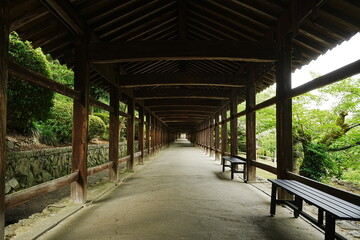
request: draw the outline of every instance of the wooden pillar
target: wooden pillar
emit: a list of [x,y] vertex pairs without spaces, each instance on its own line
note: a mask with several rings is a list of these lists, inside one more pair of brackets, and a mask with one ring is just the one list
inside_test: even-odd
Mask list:
[[215,160],[220,160],[220,154],[218,150],[219,150],[220,141],[219,134],[219,112],[216,112],[215,115],[215,143],[214,141],[215,149]]
[[[286,178],[286,171],[288,170],[293,171],[292,150],[292,102],[291,98],[287,98],[287,93],[291,92],[291,38],[289,34],[286,38],[280,40],[278,45],[279,55],[279,59],[277,63],[276,86],[276,107],[277,153],[277,177],[280,179]],[[289,198],[290,196],[284,191],[279,191],[279,198]]]
[[129,116],[127,120],[127,155],[130,155],[130,159],[127,162],[127,171],[133,171],[134,169],[134,156],[135,144],[134,146],[135,138],[135,103],[134,99],[130,98],[128,100],[128,112]]
[[88,38],[87,36],[77,40],[75,47],[74,89],[80,92],[80,99],[74,99],[73,116],[73,128],[72,135],[73,133],[72,144],[72,172],[79,170],[79,179],[71,184],[71,198],[73,202],[79,203],[83,203],[86,201],[87,191],[87,151],[88,143],[87,139],[88,133],[88,113],[89,91],[89,67],[87,59],[87,52]]
[[115,182],[117,182],[118,178],[118,170],[119,148],[119,95],[119,90],[116,86],[111,86],[110,93],[110,106],[113,107],[114,111],[110,113],[109,136],[109,159],[113,164],[111,168],[109,170],[109,180]]
[[209,156],[211,157],[214,156],[215,150],[216,149],[212,150],[213,147],[214,149],[214,116],[211,116],[210,119],[210,132],[209,130],[210,136],[209,135],[210,139],[210,152]]
[[138,111],[139,115],[139,121],[138,128],[139,126],[138,139],[138,145],[139,147],[138,151],[142,152],[141,153],[141,156],[139,158],[139,163],[142,164],[143,164],[144,156],[144,111],[142,106],[140,106]]
[[252,182],[256,181],[256,167],[252,165],[251,160],[256,160],[256,112],[251,110],[255,109],[254,108],[256,103],[256,91],[254,79],[254,74],[253,69],[254,68],[250,67],[247,78],[246,101],[246,112],[247,110],[246,119],[246,145],[247,167],[247,172],[248,176],[247,177],[248,181]]
[[221,111],[222,124],[221,135],[221,155],[224,156],[225,156],[226,149],[227,143],[227,123],[223,122],[226,118],[227,107],[223,107]]
[[0,66],[0,239],[4,239],[5,217],[5,185],[6,163],[5,157],[6,145],[6,127],[7,105],[7,91],[8,69],[8,58],[9,36],[9,25],[8,4],[8,0],[0,1]]
[[152,137],[151,135],[152,149],[152,153],[154,156],[155,152],[155,134],[156,136],[155,131],[156,131],[155,128],[155,118],[152,114],[151,117],[151,133]]
[[238,99],[236,95],[234,95],[231,100],[230,107],[230,114],[231,118],[230,123],[231,144],[230,151],[231,155],[237,155],[238,153],[238,147],[237,128],[237,118],[233,117],[236,115],[237,111]]
[[146,141],[147,157],[151,156],[150,155],[150,116],[149,112],[146,112]]

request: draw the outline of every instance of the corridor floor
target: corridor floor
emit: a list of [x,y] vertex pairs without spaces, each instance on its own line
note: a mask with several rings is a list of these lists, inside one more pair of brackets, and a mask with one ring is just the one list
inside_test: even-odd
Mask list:
[[198,149],[185,140],[178,140],[175,144],[161,152],[138,169],[118,187],[95,203],[73,215],[38,239],[86,239],[103,240],[118,239],[132,240],[163,239],[253,239],[259,240],[266,239],[312,240],[325,238],[323,234],[301,219],[295,219],[287,208],[278,207],[276,217],[269,217],[269,211],[270,197],[252,186],[239,180],[230,180],[229,172],[222,174],[220,163],[205,155]]

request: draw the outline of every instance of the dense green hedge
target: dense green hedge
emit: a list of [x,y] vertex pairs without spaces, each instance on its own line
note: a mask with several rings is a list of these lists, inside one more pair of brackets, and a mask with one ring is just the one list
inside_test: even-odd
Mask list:
[[[17,78],[9,74],[8,89],[7,124],[9,129],[22,133],[27,133],[32,129],[34,121],[44,120],[49,117],[50,110],[53,104],[52,101],[54,94],[52,91],[36,86]],[[10,59],[26,67],[47,77],[51,75],[49,66],[44,55],[40,49],[33,49],[31,45],[28,41],[24,42],[20,40],[19,36],[15,33],[10,34],[9,51],[9,55]]]

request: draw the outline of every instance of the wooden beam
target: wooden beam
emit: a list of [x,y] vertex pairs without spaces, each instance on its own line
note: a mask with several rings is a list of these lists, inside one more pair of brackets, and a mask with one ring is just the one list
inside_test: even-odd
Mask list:
[[221,105],[221,101],[212,99],[198,99],[195,101],[192,99],[155,99],[151,100],[146,100],[143,104],[151,109],[154,107],[200,107],[206,109],[215,109],[215,110],[219,109]]
[[237,155],[238,151],[238,146],[237,127],[237,119],[238,118],[234,117],[237,113],[238,100],[237,95],[233,95],[231,99],[230,106],[230,115],[232,118],[230,121],[230,127],[231,143],[230,152],[232,156]]
[[65,25],[70,32],[77,36],[84,35],[87,30],[88,30],[87,25],[84,19],[82,19],[76,10],[68,0],[41,0],[41,1],[52,13],[55,16]]
[[162,114],[160,113],[165,112],[187,112],[191,113],[191,112],[203,114],[207,114],[209,115],[217,110],[218,109],[214,107],[206,108],[206,107],[187,105],[189,106],[156,106],[150,107],[150,110],[156,113]]
[[156,86],[164,86],[197,85],[201,85],[231,87],[245,87],[246,83],[245,79],[240,75],[236,74],[229,74],[207,73],[197,73],[179,72],[174,73],[152,73],[148,74],[128,75],[122,75],[120,79],[119,86],[123,88],[145,87]]
[[256,112],[251,110],[255,107],[256,101],[256,91],[254,73],[253,68],[250,68],[248,74],[248,83],[246,91],[246,113],[247,111],[246,118],[246,146],[247,174],[247,178],[249,182],[256,182],[256,167],[252,164],[254,159],[256,162]]
[[130,116],[127,120],[127,153],[130,157],[129,161],[127,161],[127,171],[133,171],[134,169],[134,162],[135,144],[134,146],[135,138],[135,103],[134,99],[130,98],[128,100],[128,113]]
[[[280,39],[279,46],[279,59],[277,68],[276,83],[276,128],[277,150],[277,177],[280,179],[286,178],[286,171],[293,171],[292,150],[292,100],[287,98],[287,93],[291,91],[291,36],[287,36],[286,38]],[[291,198],[285,191],[279,191],[279,197],[285,199]]]
[[9,208],[15,207],[28,201],[34,198],[47,193],[58,189],[61,187],[77,181],[79,177],[79,171],[76,171],[70,174],[41,184],[28,188],[6,196],[5,205],[6,205],[6,209],[11,209]]
[[150,123],[151,125],[150,117],[150,113],[148,112],[144,113],[146,114],[146,143],[147,155],[149,158],[150,154],[150,150],[151,152],[150,145]]
[[109,161],[113,163],[111,167],[110,169],[109,167],[109,180],[113,182],[117,182],[118,178],[118,169],[119,147],[119,99],[120,101],[119,91],[117,87],[113,86],[111,86],[110,91],[110,105],[113,109],[113,112],[110,112],[109,135]]
[[220,149],[220,138],[219,133],[220,135],[219,128],[220,130],[219,125],[219,112],[216,112],[214,116],[215,120],[215,138],[214,142],[215,152],[215,160],[220,160],[221,158],[221,156],[219,152],[218,151],[219,147]]
[[80,92],[80,99],[74,99],[73,118],[72,158],[72,172],[79,171],[79,179],[71,184],[71,200],[77,203],[83,203],[86,201],[87,193],[87,152],[88,130],[88,116],[89,94],[89,67],[87,59],[87,53],[86,48],[88,39],[84,38],[76,44],[75,59],[74,84],[74,89]]
[[9,73],[14,76],[29,82],[45,88],[56,92],[74,99],[79,99],[80,95],[79,91],[71,89],[64,85],[60,83],[48,78],[25,67],[9,59],[8,63],[9,69]]
[[292,98],[322,87],[336,82],[347,78],[360,73],[360,60],[358,60],[338,69],[317,78],[311,81],[291,90],[288,96],[290,98]]
[[0,239],[5,239],[5,186],[6,164],[6,133],[7,125],[6,121],[7,111],[7,92],[8,70],[8,59],[9,37],[9,0],[5,0],[0,2],[0,66]]
[[114,112],[114,108],[113,107],[99,101],[94,99],[95,98],[89,97],[89,104],[98,108],[101,109],[108,111],[110,113]]
[[143,164],[144,158],[144,111],[143,107],[140,107],[138,111],[139,115],[138,133],[138,151],[142,152],[141,153],[141,155],[139,159],[139,163],[142,164]]
[[227,122],[223,122],[223,120],[227,118],[227,108],[225,107],[224,106],[221,110],[221,119],[223,123],[221,129],[221,157],[225,156],[225,154],[227,151]]
[[11,22],[10,27],[10,33],[11,31],[15,31],[19,28],[31,22],[41,18],[49,14],[49,12],[43,7],[39,7],[41,8],[38,8],[33,11],[29,11],[25,14],[20,16]]
[[271,44],[259,44],[258,42],[250,41],[204,41],[182,40],[174,40],[170,41],[124,41],[109,43],[94,43],[89,48],[89,56],[91,61],[95,63],[111,63],[118,62],[141,61],[168,60],[222,60],[237,61],[260,62],[272,62],[276,60],[275,46]]
[[228,99],[230,98],[230,92],[225,90],[221,91],[217,90],[197,89],[176,89],[170,88],[168,89],[161,89],[143,90],[139,90],[134,92],[135,99],[171,99],[175,98],[196,99],[213,99],[217,100]]

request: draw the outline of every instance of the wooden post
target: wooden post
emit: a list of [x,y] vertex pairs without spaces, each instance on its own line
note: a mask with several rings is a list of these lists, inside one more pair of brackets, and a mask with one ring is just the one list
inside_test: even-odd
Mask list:
[[[277,63],[276,85],[276,114],[277,146],[277,177],[280,179],[286,178],[286,171],[293,171],[292,152],[292,100],[286,96],[291,90],[291,36],[289,35],[280,40],[278,48],[279,52],[279,59]],[[285,191],[279,191],[279,198],[286,199],[290,197]]]
[[116,86],[111,86],[110,91],[110,106],[113,107],[114,111],[110,113],[109,136],[109,159],[113,164],[112,166],[109,170],[109,180],[113,182],[117,182],[118,178],[118,169],[119,147],[119,94],[119,90]]
[[151,133],[152,137],[151,135],[152,149],[152,155],[156,154],[155,153],[155,137],[156,133],[155,124],[155,118],[152,114],[151,117]]
[[237,128],[237,118],[233,116],[235,116],[237,112],[238,99],[236,95],[233,95],[231,100],[230,107],[230,114],[231,118],[230,123],[231,144],[230,151],[232,156],[233,155],[237,155],[238,153],[238,147]]
[[89,67],[87,59],[87,54],[88,36],[82,36],[76,43],[75,47],[74,90],[79,91],[80,93],[80,99],[74,99],[73,115],[72,148],[73,149],[72,156],[72,172],[79,170],[79,177],[77,181],[71,184],[71,198],[74,203],[83,203],[86,201],[87,191],[87,168],[88,126],[88,114],[89,92]]
[[147,153],[147,157],[150,157],[150,116],[149,112],[146,112],[146,145]]
[[127,120],[127,155],[130,155],[130,159],[128,160],[126,165],[127,169],[127,171],[133,171],[134,169],[134,151],[135,131],[135,103],[134,99],[130,98],[128,100],[128,112],[129,116]]
[[248,176],[247,177],[248,181],[252,182],[256,181],[256,167],[252,165],[251,160],[256,160],[256,112],[251,110],[255,107],[256,101],[256,91],[254,79],[254,75],[253,68],[250,66],[248,74],[246,93],[246,112],[247,110],[246,119],[246,146],[247,168],[247,172]]
[[138,111],[139,113],[139,122],[138,126],[139,128],[138,139],[138,143],[139,149],[137,150],[141,152],[141,156],[139,158],[139,163],[142,164],[143,164],[144,156],[144,111],[142,106],[140,106]]
[[221,137],[221,153],[222,157],[225,156],[226,149],[227,143],[227,122],[223,122],[226,117],[227,107],[223,107],[221,111],[221,117],[223,124],[222,122]]
[[210,125],[209,129],[210,129],[209,133],[210,141],[209,140],[210,144],[210,152],[209,156],[212,157],[215,152],[216,151],[211,149],[214,148],[214,116],[211,116],[210,119]]
[[215,115],[215,144],[214,142],[215,148],[215,160],[220,160],[220,154],[218,150],[219,148],[220,143],[219,132],[219,112],[216,112]]
[[4,239],[5,219],[5,185],[6,163],[5,159],[6,143],[6,127],[7,105],[7,91],[8,69],[8,58],[9,36],[9,23],[8,4],[8,0],[0,1],[0,66],[0,239]]

